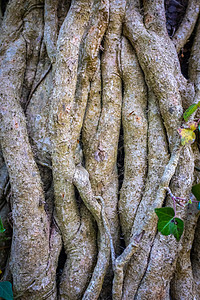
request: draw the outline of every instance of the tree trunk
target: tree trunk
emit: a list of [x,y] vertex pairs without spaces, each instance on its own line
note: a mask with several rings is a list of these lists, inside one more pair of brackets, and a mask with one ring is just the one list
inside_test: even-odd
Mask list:
[[0,73],[0,215],[6,230],[0,241],[0,261],[1,279],[12,282],[15,299],[87,300],[104,299],[124,300],[131,299],[200,299],[200,286],[198,276],[200,271],[199,260],[200,252],[198,244],[199,231],[198,210],[194,204],[178,210],[178,216],[184,220],[185,226],[183,236],[179,242],[172,236],[164,236],[157,232],[157,217],[153,209],[173,205],[173,200],[165,194],[168,186],[177,197],[189,198],[192,185],[199,182],[198,168],[200,164],[198,139],[193,145],[181,146],[178,130],[183,122],[183,113],[191,104],[200,101],[200,23],[199,18],[200,4],[198,0],[128,0],[20,0],[1,0],[0,5],[1,48]]

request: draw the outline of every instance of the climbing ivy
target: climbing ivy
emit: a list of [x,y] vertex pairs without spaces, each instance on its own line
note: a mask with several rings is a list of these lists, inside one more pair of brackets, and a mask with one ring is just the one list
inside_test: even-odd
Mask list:
[[200,100],[197,104],[193,104],[184,112],[183,117],[186,122],[187,122],[192,114],[197,111],[197,110],[200,106]]
[[169,207],[164,207],[162,208],[156,208],[155,211],[159,219],[158,222],[158,231],[162,234],[166,236],[173,234],[177,240],[178,241],[179,241],[182,234],[183,233],[184,225],[183,221],[179,218],[175,217],[175,213],[173,208]]
[[[176,217],[176,203],[180,206],[184,207],[189,204],[198,203],[198,208],[200,211],[200,183],[192,186],[192,194],[195,196],[196,200],[192,199],[186,199],[178,197],[172,194],[171,190],[167,187],[166,189],[173,201],[173,207],[168,207],[156,208],[155,211],[158,217],[158,231],[163,235],[167,236],[171,234],[175,237],[178,242],[182,235],[184,228],[184,223],[181,219]],[[192,144],[196,138],[195,129],[196,131],[197,127],[200,132],[200,120],[194,121],[183,125],[182,128],[177,129],[181,139],[181,144],[184,146],[188,144]],[[183,117],[186,123],[194,112],[195,113],[200,106],[200,100],[197,104],[193,104],[184,112]]]

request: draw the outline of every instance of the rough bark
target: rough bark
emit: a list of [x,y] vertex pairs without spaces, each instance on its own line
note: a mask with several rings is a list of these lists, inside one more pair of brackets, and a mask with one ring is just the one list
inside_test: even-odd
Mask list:
[[[3,279],[13,282],[14,295],[18,299],[82,299],[86,300],[103,299],[171,299],[199,299],[199,250],[197,238],[199,234],[198,214],[195,206],[180,209],[177,214],[185,221],[185,231],[179,243],[173,236],[166,237],[157,232],[157,219],[154,208],[173,205],[171,198],[166,196],[166,188],[170,188],[176,196],[189,198],[193,183],[199,183],[199,142],[182,148],[177,130],[182,125],[182,113],[190,104],[199,102],[199,66],[200,50],[199,1],[190,0],[181,23],[171,39],[166,30],[165,0],[126,1],[122,0],[64,0],[60,1],[44,0],[20,1],[0,1],[1,50],[0,55],[0,140],[1,144],[0,161],[0,215],[6,229],[4,239],[0,240],[0,268],[3,272]],[[182,75],[178,53],[193,33],[194,37],[189,63],[189,81]],[[122,152],[117,146],[123,139]],[[123,178],[119,176],[123,170]]]

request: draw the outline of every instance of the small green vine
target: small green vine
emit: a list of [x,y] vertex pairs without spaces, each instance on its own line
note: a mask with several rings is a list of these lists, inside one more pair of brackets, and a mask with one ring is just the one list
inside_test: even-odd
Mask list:
[[[189,204],[198,203],[198,208],[200,211],[200,184],[197,184],[192,187],[192,193],[196,199],[190,198],[192,199],[186,199],[178,197],[172,194],[171,190],[168,188],[165,189],[173,201],[173,207],[168,207],[156,208],[155,211],[158,217],[158,231],[163,235],[167,236],[171,234],[175,237],[178,242],[182,235],[184,228],[184,223],[181,219],[177,217],[176,212],[176,206],[177,204],[182,207],[184,207]],[[195,129],[196,131],[197,127],[200,132],[200,120],[196,121],[190,122],[182,126],[184,128],[177,128],[178,132],[181,138],[181,144],[184,146],[188,144],[192,144],[196,138]],[[195,113],[200,106],[200,100],[197,104],[193,104],[184,112],[183,117],[186,123],[194,112]]]
[[[12,285],[10,282],[6,281],[0,281],[0,297],[6,300],[13,300],[13,296]],[[0,234],[4,233],[5,231],[5,229],[3,225],[1,217],[0,218]],[[1,276],[2,272],[0,269],[0,274]]]

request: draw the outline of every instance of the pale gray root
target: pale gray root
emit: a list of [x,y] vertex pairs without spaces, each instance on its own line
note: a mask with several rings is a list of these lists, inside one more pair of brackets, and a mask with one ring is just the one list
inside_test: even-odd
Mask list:
[[[185,231],[183,239],[183,247],[180,253],[177,261],[176,270],[174,277],[172,281],[172,286],[171,288],[173,297],[177,299],[192,299],[192,297],[196,297],[198,300],[198,288],[195,288],[196,284],[196,278],[193,274],[193,271],[196,276],[195,272],[198,266],[195,264],[192,266],[190,257],[191,253],[191,249],[194,238],[194,233],[196,226],[197,220],[199,215],[195,203],[192,206],[188,208],[187,216],[185,224]],[[194,103],[196,103],[200,100],[199,95],[199,71],[200,53],[199,49],[200,43],[199,35],[200,31],[200,27],[198,24],[197,30],[197,34],[194,41],[190,58],[189,69],[190,78],[195,84],[195,89],[196,93],[194,99]],[[194,143],[193,148],[196,159],[197,166],[199,159],[199,151],[196,145]],[[199,183],[198,172],[195,181],[195,183]],[[194,244],[195,246],[196,240],[195,238]]]
[[33,153],[37,163],[44,166],[51,168],[51,157],[50,159],[51,150],[50,131],[51,129],[49,125],[49,113],[51,105],[51,98],[53,87],[53,81],[52,66],[49,58],[48,57],[46,47],[43,39],[40,49],[39,57],[39,61],[37,65],[37,68],[30,92],[25,102],[25,110],[27,121],[27,127]]
[[145,0],[143,1],[144,13],[144,24],[146,28],[157,32],[157,33],[161,35],[167,33],[166,25],[165,8],[164,4],[164,0],[155,0],[153,1],[149,0]]
[[127,7],[124,30],[124,34],[128,37],[136,51],[140,65],[145,75],[145,78],[149,88],[153,91],[158,100],[162,116],[167,133],[170,148],[171,152],[177,140],[178,135],[177,130],[180,126],[181,122],[183,109],[182,110],[181,96],[179,90],[179,85],[176,78],[177,74],[177,70],[176,66],[178,63],[178,57],[174,45],[166,32],[161,35],[150,28],[147,30],[143,23],[142,17],[131,5]]
[[[37,163],[40,167],[40,172],[42,177],[44,190],[46,190],[49,184],[49,180],[52,180],[51,173],[51,161],[50,163],[51,146],[49,130],[48,124],[50,107],[50,102],[49,100],[52,92],[53,82],[52,72],[48,72],[51,74],[45,74],[49,67],[49,61],[43,42],[40,53],[40,60],[37,68],[37,72],[35,78],[36,85],[32,84],[37,87],[31,97],[26,111],[27,127],[32,148],[33,153]],[[50,250],[48,267],[46,271],[50,279],[53,283],[53,287],[43,296],[43,299],[57,299],[57,290],[56,281],[53,277],[54,273],[52,269],[55,264],[56,268],[58,264],[58,255],[55,255],[56,252],[60,253],[62,245],[61,235],[53,220],[53,188],[49,187],[45,196],[45,208],[51,227],[51,237],[49,243]],[[41,169],[41,166],[48,167]]]
[[[125,278],[124,280],[123,295],[122,299],[132,299],[136,292],[141,279],[145,272],[149,254],[157,226],[157,219],[154,210],[154,208],[162,205],[165,195],[165,189],[162,190],[162,196],[156,201],[156,194],[167,163],[170,170],[173,163],[173,158],[169,162],[168,146],[163,125],[161,116],[155,96],[152,92],[149,92],[148,123],[148,171],[147,180],[144,193],[137,212],[132,229],[132,236],[129,237],[132,242],[141,232],[145,231],[144,236],[141,241],[138,250],[131,260],[127,268]],[[163,179],[167,177],[166,187],[175,171],[175,167],[171,174],[168,172]]]
[[15,41],[22,29],[23,23],[22,16],[25,12],[25,6],[24,4],[26,0],[21,0],[23,1],[11,1],[7,6],[2,23],[0,41],[0,51],[2,56],[5,50],[6,51],[10,43],[10,42]]
[[[141,282],[138,290],[136,295],[136,299],[165,299],[167,293],[169,292],[168,287],[169,283],[172,278],[176,266],[176,262],[182,246],[180,242],[177,242],[173,236],[166,237],[158,233],[156,237],[150,254],[148,266],[144,276]],[[190,193],[193,181],[194,161],[193,153],[190,146],[183,147],[183,149],[174,175],[171,182],[171,187],[173,194],[178,195],[183,198],[188,198]],[[185,219],[187,209],[180,208],[177,212],[177,217],[180,217],[181,219]],[[171,198],[167,199],[166,206],[173,206],[173,202]],[[192,247],[192,243],[193,239],[191,237],[190,241],[189,247]],[[184,242],[184,238],[182,236],[182,243]],[[148,289],[145,288],[148,286]]]
[[[106,211],[111,227],[111,232],[115,246],[117,248],[119,233],[117,209],[118,195],[118,182],[116,165],[117,155],[117,149],[120,127],[121,114],[122,94],[120,71],[118,65],[118,58],[122,25],[122,21],[125,4],[124,0],[119,1],[113,1],[110,5],[109,25],[107,29],[102,50],[103,51],[101,59],[102,83],[102,106],[95,107],[95,103],[88,102],[92,111],[98,110],[99,120],[96,117],[92,126],[91,113],[87,112],[84,124],[83,139],[86,163],[86,168],[89,172],[92,186],[95,195],[101,195],[105,202]],[[93,127],[93,131],[91,133],[86,131],[88,126]],[[90,140],[90,148],[86,150],[86,149]]]
[[136,212],[144,191],[147,168],[147,126],[148,128],[147,119],[147,90],[144,79],[144,76],[141,70],[136,56],[133,49],[127,39],[123,36],[122,41],[121,58],[124,89],[122,112],[122,120],[124,139],[124,149],[125,153],[124,168],[124,178],[120,194],[119,206],[120,218],[120,222],[122,227],[122,231],[127,245],[129,240],[134,219]]
[[[113,242],[116,250],[119,242],[119,227],[117,210],[118,192],[118,182],[116,166],[117,154],[117,148],[120,128],[121,108],[121,81],[119,72],[118,59],[121,32],[122,28],[122,19],[125,6],[125,1],[113,1],[110,5],[109,27],[107,29],[103,45],[99,44],[99,48],[102,52],[102,82],[98,69],[91,83],[91,87],[88,104],[83,129],[83,147],[85,154],[86,168],[90,175],[91,184],[95,195],[100,195],[104,198],[106,212],[111,228],[111,233]],[[107,289],[106,284],[110,287],[111,277],[109,273],[105,280],[105,285],[103,289],[104,294]],[[97,86],[97,91],[93,95],[93,88]],[[102,92],[102,108],[101,105],[101,88],[103,88]],[[94,119],[94,112],[97,113]]]
[[[98,57],[100,49],[100,45],[108,23],[109,4],[108,1],[95,1],[93,5],[88,27],[87,26],[86,32],[83,38],[82,47],[81,51],[79,55],[79,64],[77,76],[77,80],[75,97],[74,101],[72,105],[71,114],[72,141],[75,141],[75,147],[78,141],[81,130],[86,107],[88,96],[90,89],[90,84],[96,71],[98,67]],[[105,245],[100,244],[97,264],[95,268],[89,285],[83,296],[84,299],[97,299],[101,290],[103,281],[109,260],[106,254],[104,249]],[[92,259],[94,260],[97,251],[93,251],[93,255]],[[102,261],[105,254],[105,262]],[[103,273],[99,272],[103,267]],[[102,238],[105,240],[105,237]]]
[[[200,246],[200,218],[199,218],[197,223],[197,227],[195,233],[193,247],[191,257],[192,265],[192,269],[195,285],[195,287],[197,295],[200,295],[200,250],[199,252]],[[197,299],[199,300],[198,297]]]
[[[190,57],[189,64],[189,73],[190,79],[194,82],[195,86],[195,94],[194,103],[198,103],[200,100],[200,90],[199,86],[200,82],[199,70],[200,66],[200,49],[199,51],[200,43],[200,20],[198,20],[198,24],[197,26],[196,33]],[[198,299],[200,298],[198,298],[200,294],[199,265],[199,261],[200,254],[199,249],[199,222],[198,220],[194,239],[193,248],[191,256],[192,270],[197,298]],[[193,148],[193,149],[195,157],[195,166],[199,168],[199,151],[198,147],[194,143]],[[200,172],[195,170],[195,174],[194,172],[195,178],[195,184],[199,183],[200,179]],[[199,112],[197,112],[195,117],[199,118]],[[199,213],[197,215],[197,210],[196,213],[196,218]],[[178,291],[176,288],[176,293],[178,293]]]
[[[179,90],[179,84],[177,80],[177,69],[178,59],[175,47],[169,38],[167,34],[159,35],[156,31],[149,29],[147,30],[144,25],[141,16],[131,5],[127,11],[124,32],[131,42],[136,51],[141,66],[145,74],[145,78],[149,87],[154,93],[158,101],[162,117],[164,121],[164,125],[166,129],[171,154],[171,158],[164,171],[157,191],[152,200],[152,204],[147,206],[145,202],[141,201],[134,223],[132,233],[133,236],[145,230],[145,233],[141,243],[141,246],[134,256],[131,264],[132,270],[130,267],[126,277],[130,280],[125,278],[123,299],[128,299],[134,295],[140,285],[140,281],[145,274],[148,262],[149,255],[157,227],[157,218],[154,211],[155,207],[161,207],[164,201],[166,193],[165,188],[169,186],[170,181],[175,172],[179,159],[180,154],[179,139],[177,132],[177,128],[181,125],[182,109],[181,96]],[[138,277],[133,276],[134,272]],[[161,268],[161,262],[158,267]],[[155,140],[159,140],[156,136]],[[137,265],[140,266],[139,271]],[[146,245],[149,245],[147,250]],[[168,284],[166,279],[166,285]],[[151,187],[153,186],[151,182]]]
[[177,52],[179,52],[184,46],[188,41],[192,33],[196,23],[200,10],[200,4],[199,0],[189,0],[188,3],[186,12],[182,21],[178,29],[172,39],[175,45]]
[[[51,170],[46,168],[42,168],[41,165],[50,167],[50,156],[51,148],[48,128],[48,124],[50,105],[49,99],[52,92],[52,88],[53,84],[52,75],[49,75],[51,65],[48,57],[43,39],[43,32],[44,22],[43,17],[44,13],[43,6],[35,6],[27,13],[24,21],[25,27],[23,31],[23,36],[26,42],[26,69],[24,77],[23,87],[21,99],[21,103],[24,109],[26,116],[29,139],[35,160],[39,165],[40,174],[42,179],[44,191],[46,192],[51,184],[52,179]],[[53,211],[53,191],[51,191],[51,197],[49,197],[49,192],[45,196],[46,203],[45,204],[45,210],[48,215],[48,221],[51,222]]]
[[82,134],[83,150],[85,157],[86,161],[86,165],[87,165],[87,161],[90,157],[92,145],[94,141],[98,126],[101,110],[101,93],[102,95],[101,86],[101,77],[100,62],[100,58],[98,58],[97,65],[97,69],[95,74],[91,83],[90,90],[88,97],[87,105],[85,113],[85,117],[83,123],[82,130]]
[[[53,154],[54,180],[56,196],[57,217],[60,221],[62,223],[63,229],[69,237],[74,235],[77,231],[79,226],[79,215],[76,204],[76,200],[74,194],[74,189],[72,185],[72,180],[75,168],[74,161],[74,150],[76,147],[77,141],[70,141],[72,129],[70,124],[71,120],[71,111],[73,104],[75,94],[77,75],[79,48],[89,18],[90,8],[85,1],[81,1],[73,3],[67,16],[61,28],[58,40],[58,47],[56,64],[55,69],[55,81],[54,94],[52,102],[52,121],[54,129],[52,140],[54,145]],[[68,213],[70,214],[70,218],[66,218],[64,211],[66,210],[65,204],[67,197],[72,200],[68,201]],[[63,222],[65,218],[67,222]]]
[[44,43],[41,50],[43,53],[40,58],[40,61],[37,67],[37,72],[35,78],[34,85],[39,83],[37,87],[31,97],[29,103],[26,110],[27,126],[28,131],[32,147],[32,150],[36,159],[36,162],[44,166],[51,168],[51,159],[50,157],[52,149],[50,137],[49,118],[49,113],[51,105],[50,99],[52,94],[53,86],[53,76],[51,70],[47,75],[46,73],[49,68],[49,59],[46,58],[46,53],[44,50]]
[[24,80],[22,89],[22,93],[21,97],[20,102],[25,111],[29,103],[34,86],[34,82],[37,70],[38,63],[40,58],[40,53],[43,36],[43,31],[44,27],[43,20],[43,13],[44,15],[43,5],[33,5],[32,9],[29,9],[25,14],[23,21],[23,31],[22,35],[25,41],[26,45],[26,51],[25,55],[26,59],[26,70],[24,76]]
[[[112,237],[116,253],[119,251],[119,223],[117,210],[118,194],[118,180],[116,164],[117,158],[117,149],[119,136],[121,115],[122,94],[122,90],[120,74],[120,63],[119,59],[120,49],[120,42],[125,4],[125,0],[111,1],[110,6],[109,24],[103,42],[99,47],[102,52],[101,57],[101,74],[98,70],[91,84],[91,93],[89,97],[88,105],[83,126],[83,147],[85,158],[86,168],[90,175],[90,179],[93,191],[95,195],[100,195],[104,198],[106,214],[110,224]],[[111,293],[111,268],[105,279],[102,291],[101,298],[104,299],[109,289]],[[93,89],[96,85],[98,88],[94,95]],[[96,114],[94,118],[94,113]]]
[[175,76],[177,81],[180,94],[181,95],[182,105],[184,111],[193,103],[195,94],[194,84],[193,80],[190,79],[188,80],[184,77],[181,70],[181,66],[179,61],[177,58],[177,56],[174,51],[173,55],[174,59],[175,69]]
[[199,214],[196,206],[197,205],[193,204],[188,207],[186,211],[185,228],[182,244],[182,248],[180,252],[177,260],[175,273],[171,283],[171,294],[173,299],[181,299],[185,300],[192,299],[198,299],[198,293],[196,293],[195,282],[193,275],[193,270],[190,257],[191,255],[192,243],[193,245],[195,231]]
[[194,103],[198,103],[200,100],[200,58],[200,19],[199,17],[198,24],[194,41],[192,48],[190,57],[189,62],[189,74],[190,80],[194,82],[195,90],[195,92]]
[[[200,59],[200,52],[199,48],[200,44],[200,20],[199,18],[197,26],[196,33],[192,47],[191,52],[190,58],[189,61],[189,77],[191,81],[195,82],[197,76],[199,71]],[[197,84],[196,89],[198,86]]]
[[[47,124],[49,107],[47,103],[52,91],[53,73],[55,72],[56,83],[53,100],[51,122],[52,139],[54,144],[53,153],[53,166],[57,212],[56,220],[62,233],[67,259],[61,280],[59,299],[80,299],[84,293],[83,299],[97,299],[101,290],[110,255],[110,243],[113,235],[116,245],[118,240],[117,193],[118,187],[116,166],[117,146],[120,124],[120,114],[122,98],[122,89],[120,76],[123,75],[120,59],[120,49],[121,25],[125,1],[111,1],[110,6],[110,24],[105,37],[104,46],[101,42],[108,19],[108,1],[95,1],[94,11],[88,24],[92,1],[72,1],[70,10],[59,35],[57,56],[52,73],[49,67],[49,60],[45,61],[42,67],[38,65],[37,72],[32,72],[27,81],[32,88],[28,99],[27,118],[29,123],[28,132],[34,128],[31,138],[35,145],[34,153],[42,165],[46,165],[51,168],[49,157],[51,148]],[[142,287],[138,292],[138,297],[145,295],[143,281],[148,282],[151,272],[144,276],[156,229],[156,217],[152,213],[154,208],[161,206],[165,197],[165,189],[175,171],[179,157],[179,149],[174,149],[177,139],[176,126],[180,126],[181,109],[180,104],[180,83],[175,80],[177,57],[171,43],[167,55],[168,60],[162,67],[158,77],[152,78],[159,69],[155,70],[153,64],[160,60],[168,40],[156,33],[157,28],[161,28],[165,34],[166,30],[162,27],[163,1],[159,0],[154,2],[160,8],[158,20],[150,18],[156,13],[153,5],[145,18],[145,28],[149,31],[147,40],[134,44],[138,56],[147,47],[152,54],[148,58],[147,51],[141,59],[149,87],[153,89],[159,101],[170,143],[172,155],[159,187],[159,182],[169,158],[164,128],[156,100],[151,91],[149,95],[149,100],[148,176],[143,198],[137,212],[131,235],[131,225],[126,234],[127,238],[130,242],[124,252],[115,262],[115,275],[113,291],[114,299],[121,299],[125,266],[134,253],[135,265],[133,259],[127,270],[124,286],[125,299],[132,299],[140,283]],[[50,232],[49,219],[45,216],[48,226],[48,245],[43,251],[49,250],[45,276],[40,273],[36,282],[30,281],[18,297],[24,300],[28,298],[36,299],[40,297],[54,300],[57,299],[55,272],[61,245],[60,235],[53,225]],[[56,20],[47,15],[45,28],[46,34],[45,40],[51,62],[55,62],[56,31],[51,22]],[[86,167],[90,175],[90,181],[85,169],[76,165],[82,163],[79,136],[83,122],[83,139]],[[34,179],[38,185],[43,198],[39,200],[40,210],[44,213],[44,198],[38,171],[31,156],[36,173]],[[100,235],[98,258],[97,251],[95,225],[89,211],[93,214],[98,224]],[[102,195],[105,201],[107,215],[112,231],[112,236],[109,236],[109,225],[103,207],[104,200],[99,206],[96,195]],[[46,10],[56,15],[55,2],[48,0],[46,4]],[[77,206],[73,183],[77,187],[84,203]],[[170,273],[165,283],[165,295],[161,300],[168,299]],[[15,42],[18,32],[15,26],[9,37]],[[99,4],[106,5],[105,16],[101,8],[98,16],[96,10]],[[37,48],[30,65],[30,71],[38,58]],[[3,45],[9,44],[6,36],[9,32],[3,31]],[[168,79],[162,78],[161,73],[168,66]],[[162,48],[155,54],[158,45],[157,34],[161,40]],[[46,285],[44,292],[39,290],[43,277]],[[159,234],[152,251],[157,252]],[[174,244],[166,245],[164,241],[163,253]],[[172,86],[169,94],[165,91],[171,82]],[[99,65],[100,50],[102,59],[101,72]],[[102,19],[105,27],[98,31]],[[143,114],[145,124],[145,108],[137,114]],[[42,5],[37,0],[36,8],[41,9]],[[30,14],[26,14],[26,19],[35,13],[30,9]],[[169,52],[173,50],[170,66]],[[11,89],[10,98],[17,92]],[[173,123],[173,119],[178,114],[178,121]],[[144,233],[144,240],[137,241]],[[139,8],[139,0],[133,3]],[[150,1],[145,0],[146,9]],[[33,76],[36,85],[31,84]],[[101,104],[101,90],[103,86],[103,92]],[[150,61],[150,73],[147,67]],[[146,163],[146,151],[143,157]],[[176,260],[173,256],[173,268]],[[33,290],[39,288],[33,296]],[[28,193],[33,186],[28,186]],[[18,0],[15,8],[19,8]],[[133,120],[135,115],[129,114]],[[146,136],[142,142],[146,144]],[[154,46],[149,46],[149,40]],[[19,30],[23,24],[19,23]],[[145,174],[145,167],[141,172]],[[124,232],[128,229],[124,225]],[[24,293],[25,288],[30,289]],[[20,13],[25,13],[21,8]],[[141,20],[142,16],[136,15]],[[143,219],[146,212],[147,218]],[[37,102],[36,106],[31,102]],[[15,122],[14,127],[19,125]]]
[[90,89],[90,84],[97,70],[98,66],[98,58],[100,50],[100,46],[105,32],[108,24],[109,14],[109,1],[96,0],[94,3],[91,14],[88,27],[85,34],[83,38],[82,47],[80,51],[79,58],[79,64],[77,76],[77,85],[76,90],[75,99],[72,106],[71,113],[72,126],[73,130],[72,133],[72,139],[76,141],[79,138],[82,126],[87,103],[88,96]]
[[50,59],[52,64],[55,63],[56,57],[56,48],[58,33],[58,21],[57,14],[58,4],[58,0],[45,0],[44,22],[44,39],[46,46],[48,55]]
[[[50,227],[44,207],[44,195],[39,172],[35,163],[29,142],[26,126],[26,120],[20,104],[20,100],[26,65],[26,46],[21,26],[23,22],[22,15],[26,17],[31,8],[27,7],[25,12],[23,2],[13,1],[8,4],[4,20],[5,28],[9,28],[10,32],[9,36],[2,34],[2,43],[5,47],[1,57],[1,69],[2,71],[0,80],[1,90],[0,100],[1,106],[1,112],[0,116],[1,122],[0,128],[1,144],[4,157],[9,173],[12,195],[12,208],[13,234],[10,263],[10,269],[12,274],[14,291],[16,298],[19,294],[22,299],[27,299],[31,293],[31,299],[37,299],[45,294],[50,290],[56,292],[55,285],[56,265],[53,264],[51,270],[51,278],[46,272],[49,262],[49,257],[50,253],[49,242],[51,234]],[[54,255],[57,259],[59,252],[59,246],[54,247]],[[30,6],[34,6],[36,1],[30,1]],[[15,15],[15,22],[11,19]],[[24,29],[26,33],[26,25]]]
[[122,299],[123,287],[124,273],[124,269],[125,265],[129,262],[134,253],[135,253],[142,238],[143,237],[144,231],[142,232],[131,241],[120,256],[119,255],[115,261],[114,268],[114,275],[112,292],[113,300],[120,300]]
[[81,197],[89,211],[91,212],[95,219],[97,223],[99,231],[99,249],[98,253],[97,262],[93,272],[92,277],[83,297],[84,300],[93,300],[97,299],[101,291],[104,278],[109,264],[110,252],[110,240],[108,234],[110,237],[110,230],[108,221],[104,211],[104,202],[101,197],[102,205],[99,204],[97,200],[99,197],[95,197],[92,191],[88,172],[82,166],[77,166],[74,175],[73,181],[77,188],[79,192]]
[[93,270],[95,265],[97,252],[96,237],[96,227],[94,221],[91,217],[91,215],[88,210],[83,204],[80,208],[81,222],[80,227],[72,239],[67,244],[64,244],[67,258],[62,275],[60,280],[59,290],[59,294],[58,299],[81,299],[90,280],[91,279]]
[[[95,229],[93,219],[85,206],[81,204],[79,210],[76,201],[73,179],[76,161],[75,154],[81,129],[90,86],[90,82],[97,67],[97,58],[99,51],[99,46],[107,25],[108,17],[108,2],[96,1],[91,10],[91,2],[85,1],[73,1],[69,11],[61,27],[57,43],[57,53],[55,67],[55,81],[52,102],[51,123],[52,121],[52,137],[53,149],[52,153],[53,171],[55,195],[56,220],[61,231],[67,258],[61,280],[60,289],[60,299],[80,299],[82,296],[91,277],[95,262],[96,252]],[[97,29],[101,21],[103,23],[100,31]],[[80,46],[84,49],[79,54]],[[80,158],[78,163],[82,163]]]
[[[36,160],[48,165],[50,165],[50,140],[48,130],[48,122],[50,106],[49,100],[52,90],[52,75],[48,76],[47,72],[50,72],[50,63],[48,58],[43,40],[43,15],[44,11],[41,7],[32,10],[26,16],[26,27],[23,33],[26,43],[26,69],[21,99],[21,103],[26,113],[27,123],[27,127],[33,153]],[[34,15],[37,14],[37,17]]]
[[[196,228],[193,245],[192,247],[191,256],[192,270],[194,279],[196,294],[199,295],[200,295],[200,251],[200,219],[199,217],[196,226]],[[200,163],[199,150],[196,144],[193,145],[193,150],[195,158],[195,166],[200,168]],[[200,181],[200,173],[199,171],[195,169],[194,176],[194,183],[192,184],[198,184]],[[200,214],[199,210],[198,212],[198,216]]]
[[102,197],[100,196],[95,196],[95,198],[101,202],[101,207],[102,205],[101,212],[102,218],[104,227],[107,235],[109,238],[111,254],[111,259],[112,265],[113,271],[114,269],[116,256],[115,252],[114,245],[111,233],[110,226],[110,225],[107,218],[105,211],[105,203]]
[[[53,160],[55,192],[56,194],[56,201],[57,219],[63,235],[64,243],[67,243],[67,238],[65,241],[65,234],[70,234],[68,238],[72,238],[79,228],[80,223],[79,215],[74,194],[74,189],[72,184],[72,180],[75,168],[73,158],[70,160],[72,154],[69,152],[70,144],[68,141],[71,137],[70,119],[69,114],[74,98],[76,85],[78,61],[79,49],[81,41],[83,35],[89,18],[90,10],[90,4],[86,5],[86,1],[79,1],[79,3],[73,1],[72,5],[62,25],[58,38],[57,53],[55,71],[55,83],[52,102],[52,119],[51,119],[53,131],[52,132],[52,138],[54,146],[52,156]],[[62,175],[58,173],[62,171]],[[64,196],[62,196],[62,190]]]

